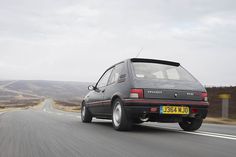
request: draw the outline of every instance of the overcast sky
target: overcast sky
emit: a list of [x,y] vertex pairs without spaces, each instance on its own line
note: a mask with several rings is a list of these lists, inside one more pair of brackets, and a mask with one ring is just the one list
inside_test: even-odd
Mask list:
[[140,49],[143,48],[140,57],[170,60],[179,62],[205,85],[236,85],[236,0],[0,0],[0,79],[24,79],[77,81],[96,82],[105,69],[113,64],[127,58],[135,57]]

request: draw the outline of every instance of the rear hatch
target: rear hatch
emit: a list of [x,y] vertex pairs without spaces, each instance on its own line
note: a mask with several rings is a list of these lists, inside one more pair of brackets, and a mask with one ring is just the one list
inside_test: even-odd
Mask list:
[[144,98],[151,99],[160,99],[177,100],[187,100],[196,101],[200,101],[202,100],[201,96],[201,92],[192,91],[184,90],[177,90],[159,89],[147,88],[149,89],[144,89]]
[[202,101],[202,96],[201,94],[206,91],[203,86],[199,83],[198,82],[192,83],[194,82],[188,83],[189,82],[171,81],[161,81],[135,80],[134,83],[134,87],[143,89],[144,93],[144,98],[147,99],[159,99],[178,100],[183,100],[198,101]]
[[204,87],[186,70],[178,63],[173,62],[156,60],[138,59],[132,59],[132,69],[134,78],[133,83],[134,88],[138,88],[143,89],[144,94],[144,98],[149,99],[162,99],[177,100],[181,100],[202,101],[202,93],[206,91]]

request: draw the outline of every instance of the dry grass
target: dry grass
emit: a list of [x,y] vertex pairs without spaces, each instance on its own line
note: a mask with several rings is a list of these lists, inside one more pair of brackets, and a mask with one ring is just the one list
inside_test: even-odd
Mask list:
[[80,104],[75,104],[66,102],[56,101],[55,102],[53,105],[53,107],[59,110],[65,111],[68,112],[80,112]]
[[31,109],[38,110],[42,109],[44,105],[43,101],[40,102],[36,105],[31,107]]
[[0,112],[7,112],[14,111],[23,110],[25,108],[0,108]]
[[236,119],[227,119],[217,118],[207,117],[204,121],[204,123],[219,124],[232,125],[236,125]]
[[42,108],[43,104],[42,105],[42,100],[32,100],[31,102],[27,100],[27,103],[17,102],[17,101],[14,103],[9,104],[8,102],[7,106],[4,102],[4,104],[0,104],[0,112],[6,112],[20,110],[32,108],[33,109],[38,109]]

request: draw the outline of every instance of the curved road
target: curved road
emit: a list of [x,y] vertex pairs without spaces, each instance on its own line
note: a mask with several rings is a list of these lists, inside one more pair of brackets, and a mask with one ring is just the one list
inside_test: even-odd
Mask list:
[[52,101],[49,99],[44,101],[44,106],[42,110],[31,110],[33,109],[4,113],[0,113],[0,157],[158,157],[197,157],[201,156],[214,157],[236,157],[236,126],[216,125],[205,124],[201,129],[195,133],[189,133],[181,131],[177,125],[173,124],[164,124],[148,123],[144,125],[139,125],[135,126],[133,131],[129,132],[120,132],[114,131],[110,121],[100,120],[95,120],[90,124],[82,124],[78,114],[59,111],[51,107]]

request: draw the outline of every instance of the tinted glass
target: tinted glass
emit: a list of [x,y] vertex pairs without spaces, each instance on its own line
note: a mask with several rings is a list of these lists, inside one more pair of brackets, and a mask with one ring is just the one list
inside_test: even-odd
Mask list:
[[109,84],[117,83],[121,74],[123,67],[124,63],[119,63],[121,64],[116,65],[113,71],[112,72],[111,76],[108,83]]
[[133,64],[135,75],[138,78],[143,79],[162,80],[174,80],[185,81],[189,81],[196,82],[196,81],[191,74],[188,73],[183,67],[179,66],[175,66],[162,64],[154,63],[136,62],[131,63]]
[[108,81],[108,80],[113,69],[114,68],[110,69],[104,74],[100,80],[97,85],[97,88],[103,87],[107,85]]

